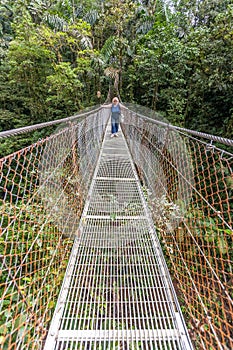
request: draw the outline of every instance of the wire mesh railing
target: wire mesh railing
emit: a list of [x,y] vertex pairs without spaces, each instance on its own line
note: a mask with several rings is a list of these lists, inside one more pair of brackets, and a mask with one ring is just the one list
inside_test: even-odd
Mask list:
[[[213,139],[217,146],[203,134],[193,133],[127,110],[124,114],[123,130],[148,204],[173,278],[173,282],[196,349],[233,349],[233,274],[232,270],[233,250],[232,211],[233,178],[232,171],[233,153],[229,146],[221,149],[221,138]],[[0,188],[1,194],[0,271],[0,346],[3,350],[14,349],[42,349],[54,310],[73,243],[73,236],[79,235],[78,228],[80,217],[100,149],[110,110],[105,109],[92,111],[83,116],[60,122],[60,128],[52,135],[1,159],[1,179]],[[30,132],[30,128],[19,132]],[[9,134],[0,136],[8,138]]]
[[[198,349],[231,349],[233,345],[233,263],[233,232],[232,228],[233,212],[233,175],[232,171],[233,155],[229,146],[227,151],[213,145],[211,141],[206,142],[201,133],[199,138],[197,132],[193,135],[180,128],[172,127],[162,122],[146,118],[128,110],[125,114],[124,123],[122,127],[142,183],[165,254],[174,279],[174,284],[186,318],[192,339]],[[232,140],[222,140],[226,144],[232,145]]]
[[136,349],[140,350],[159,349],[189,350],[193,349],[171,281],[156,234],[131,157],[122,133],[116,138],[111,138],[111,123],[109,122],[104,138],[102,147],[80,222],[79,233],[75,240],[67,269],[52,321],[47,336],[44,350],[73,349]]
[[15,349],[41,349],[47,333],[48,324],[52,316],[73,243],[73,238],[78,228],[79,220],[89,185],[99,153],[109,113],[105,110],[101,111],[96,110],[63,123],[54,134],[0,160],[1,172],[1,206],[0,267],[1,271],[0,292],[1,296],[0,311],[0,348],[4,350]]

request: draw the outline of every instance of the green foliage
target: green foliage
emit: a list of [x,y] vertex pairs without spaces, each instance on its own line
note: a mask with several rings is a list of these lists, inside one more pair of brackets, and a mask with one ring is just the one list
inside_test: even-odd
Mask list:
[[57,15],[58,14],[53,15],[55,14],[46,13],[44,17],[44,23],[48,24],[50,28],[60,31],[64,31],[67,25],[67,24],[66,20],[65,20]]
[[[199,240],[200,246],[203,246],[203,240],[205,245],[210,246],[214,249],[216,254],[218,258],[222,256],[227,259],[230,251],[230,259],[232,259],[233,257],[229,248],[231,244],[231,238],[232,232],[229,228],[222,229],[222,223],[216,220],[211,217],[204,217],[202,211],[197,209],[195,210],[192,208],[190,212],[186,214],[190,221],[192,229],[195,235],[197,235]],[[206,249],[206,254],[208,257],[208,249]],[[181,239],[184,239],[184,236],[181,236]],[[218,269],[221,269],[220,265]]]
[[[2,117],[0,127],[3,130],[29,125],[45,121],[67,116],[74,113],[90,101],[90,96],[85,96],[83,92],[83,87],[88,85],[89,91],[92,81],[87,82],[90,78],[91,66],[91,62],[96,55],[92,48],[90,25],[80,20],[73,24],[66,24],[62,31],[57,30],[55,31],[41,22],[40,24],[34,22],[29,12],[23,6],[21,10],[22,14],[20,19],[16,18],[13,26],[14,32],[14,40],[11,41],[9,49],[4,52],[5,57],[0,68],[0,74],[2,83],[0,97]],[[1,152],[3,152],[9,142],[5,142],[5,147],[1,144]],[[19,7],[19,1],[15,6]]]
[[116,45],[115,37],[114,36],[110,36],[106,41],[101,50],[101,55],[102,55],[105,62],[108,62],[113,55]]
[[8,47],[9,43],[12,39],[13,35],[12,25],[13,17],[13,10],[10,4],[9,2],[9,4],[2,2],[1,1],[0,10],[0,59],[4,57],[5,57],[5,51]]
[[92,25],[93,26],[97,21],[99,17],[99,15],[97,11],[95,10],[90,10],[90,11],[86,13],[83,17],[83,20]]
[[46,100],[50,106],[50,108],[54,108],[59,105],[66,110],[67,116],[73,113],[74,110],[80,109],[79,94],[83,85],[78,78],[77,72],[77,68],[73,69],[70,64],[71,63],[66,62],[62,62],[54,65],[54,73],[47,77],[47,83],[49,95]]
[[[196,54],[192,59],[191,64],[193,73],[190,77],[189,83],[192,87],[192,91],[190,91],[186,119],[187,123],[191,124],[193,128],[204,130],[208,129],[212,133],[226,136],[232,138],[232,131],[227,126],[228,122],[232,122],[231,102],[233,97],[232,81],[233,77],[232,72],[232,42],[233,38],[231,30],[227,25],[233,18],[232,10],[228,9],[225,13],[220,13],[208,27],[201,27],[190,33],[188,39],[196,48]],[[196,118],[193,117],[197,110]]]
[[[198,18],[198,6],[192,5],[188,2],[180,2],[176,6],[177,10],[182,9],[182,13],[178,11],[174,13],[173,18],[169,14],[169,23],[167,17],[158,12],[155,16],[153,28],[145,35],[138,36],[134,59],[128,66],[128,74],[125,84],[128,98],[132,98],[141,104],[146,105],[163,113],[172,123],[190,128],[208,132],[232,138],[232,112],[232,41],[232,29],[228,24],[232,22],[232,7],[222,6],[220,2],[216,0],[214,5],[210,2],[199,2],[201,14]],[[203,17],[204,5],[208,15]],[[196,18],[196,23],[191,17]],[[188,13],[190,17],[188,23]],[[208,12],[209,7],[212,11]],[[195,16],[193,12],[195,8]]]
[[[233,71],[232,67],[233,45],[233,8],[230,0],[199,1],[179,0],[172,1],[173,5],[170,10],[165,1],[121,1],[120,6],[117,0],[102,1],[58,0],[3,0],[0,6],[0,131],[69,116],[94,102],[97,89],[106,97],[110,83],[125,101],[134,102],[152,108],[165,116],[171,123],[231,138],[233,137]],[[193,210],[186,215],[191,224],[199,242],[208,250],[210,246],[214,249],[217,258],[229,259],[229,255],[232,233],[216,219],[211,219],[200,210]],[[20,292],[11,288],[12,300],[4,300],[2,323],[0,330],[0,343],[3,335],[14,333],[15,338],[28,330],[23,313],[25,309]],[[24,204],[20,202],[13,210],[19,218],[17,242],[13,256],[14,262],[26,251],[25,238],[29,246],[33,241],[33,236],[41,224],[43,213],[41,208],[32,208],[26,215],[22,210]],[[0,157],[31,144],[41,137],[46,137],[50,128],[33,133],[2,140],[0,147]],[[29,272],[23,271],[21,290],[28,295],[29,308],[32,301],[31,292],[35,293],[45,271],[36,269],[36,263]],[[53,223],[49,223],[42,236],[35,244],[38,251],[44,254],[44,259],[49,262],[53,248],[46,246],[46,238],[55,239]],[[44,294],[53,290],[56,298],[63,275],[54,270],[53,274],[57,277],[58,285],[51,278],[47,280],[42,290]],[[233,192],[232,175],[224,169],[230,199]],[[1,253],[8,253],[9,246],[1,239]],[[178,238],[181,245],[187,237],[185,227]],[[14,324],[9,323],[16,304],[17,312]],[[34,214],[37,218],[38,227],[30,227]],[[165,203],[164,214],[171,212],[174,208]],[[192,258],[193,251],[190,245],[186,253],[188,258]],[[11,229],[8,238],[14,242],[16,235]],[[104,304],[97,312],[105,316],[106,308]],[[53,299],[47,306],[50,313],[54,307]],[[115,213],[111,213],[112,225],[116,220]],[[161,219],[161,225],[166,222],[166,215]],[[200,187],[201,194],[206,195],[205,189]],[[115,295],[114,285],[110,292]],[[158,225],[161,233],[164,228]],[[6,227],[7,216],[3,223]],[[211,173],[214,181],[216,175]]]
[[[124,1],[120,4],[115,0],[105,2],[68,0],[64,1],[18,0],[4,0],[0,7],[0,57],[1,61],[0,70],[1,86],[0,99],[2,115],[1,129],[12,128],[58,118],[71,114],[95,101],[96,91],[101,90],[102,95],[106,97],[109,84],[114,86],[114,90],[119,91],[122,99],[141,104],[158,111],[174,124],[209,132],[231,138],[233,127],[232,100],[233,96],[232,81],[232,30],[233,10],[229,0],[223,1],[173,1],[172,7],[162,1]],[[111,76],[105,72],[115,72]]]
[[[60,233],[58,233],[55,224],[51,221],[45,221],[45,211],[42,206],[34,203],[25,207],[24,201],[18,201],[17,206],[4,201],[4,207],[0,208],[2,216],[2,229],[6,228],[5,234],[0,236],[0,254],[5,256],[5,265],[10,267],[3,270],[1,276],[1,295],[5,295],[2,304],[0,322],[0,344],[4,346],[2,349],[7,350],[9,345],[13,345],[14,341],[19,342],[24,341],[29,344],[33,341],[33,337],[38,327],[40,318],[36,315],[34,302],[37,298],[48,306],[43,311],[46,320],[50,319],[55,305],[55,301],[59,292],[67,262],[67,253],[62,253],[58,250],[56,255],[54,254],[59,244],[59,239]],[[68,239],[63,239],[62,245],[68,252],[72,245],[72,241]],[[10,272],[13,276],[18,269],[18,273],[15,277],[16,282],[9,284]],[[34,315],[29,326],[27,317],[31,314]],[[14,215],[14,223],[9,226],[9,221]],[[53,273],[47,276],[47,269],[50,268]],[[33,254],[28,253],[29,246],[33,252]],[[40,302],[37,305],[40,315]],[[38,256],[44,257],[38,260]],[[43,226],[43,232],[40,230]]]

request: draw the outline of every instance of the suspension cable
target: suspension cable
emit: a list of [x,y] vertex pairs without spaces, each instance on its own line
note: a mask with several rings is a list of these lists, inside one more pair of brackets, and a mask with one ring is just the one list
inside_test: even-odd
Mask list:
[[44,128],[49,126],[56,125],[63,123],[67,123],[71,121],[83,118],[93,114],[94,113],[98,112],[101,108],[99,107],[97,108],[92,110],[84,113],[79,114],[69,117],[61,119],[50,121],[33,125],[5,131],[0,132],[0,138],[5,138],[16,135],[22,134],[40,129]]
[[[0,132],[0,138],[4,138],[37,130],[46,127],[63,123],[65,123],[85,117],[97,112],[103,107],[99,107],[95,109],[84,113],[61,119],[47,122],[19,128]],[[144,120],[163,126],[169,129],[184,132],[200,137],[224,144],[229,146],[233,146],[233,140],[219,136],[209,134],[193,130],[172,125],[173,124],[166,123],[137,113],[131,110],[129,111],[134,113]]]
[[139,117],[145,120],[165,127],[172,130],[175,130],[188,133],[193,135],[208,139],[212,141],[215,141],[229,146],[233,146],[233,141],[232,139],[224,138],[223,137],[209,134],[193,130],[180,127],[154,119],[150,118],[140,114],[136,113]]

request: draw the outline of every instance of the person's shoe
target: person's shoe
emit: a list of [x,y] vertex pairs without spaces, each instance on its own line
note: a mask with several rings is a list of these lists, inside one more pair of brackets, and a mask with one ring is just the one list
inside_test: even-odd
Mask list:
[[114,137],[115,135],[115,137],[119,137],[118,133],[115,133]]
[[116,134],[111,134],[110,138],[111,137],[112,139],[115,135]]

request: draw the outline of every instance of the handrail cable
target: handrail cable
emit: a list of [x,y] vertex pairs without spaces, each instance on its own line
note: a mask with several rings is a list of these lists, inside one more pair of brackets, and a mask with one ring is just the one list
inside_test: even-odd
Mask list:
[[[66,118],[56,120],[37,124],[29,126],[18,128],[0,132],[0,138],[4,138],[16,135],[21,134],[40,129],[45,127],[59,124],[64,123],[85,117],[101,110],[101,106],[96,109],[92,110],[88,112]],[[137,115],[141,118],[150,122],[160,125],[169,129],[188,133],[197,136],[204,138],[230,146],[233,146],[233,140],[219,136],[214,135],[193,130],[176,126],[169,123],[167,123],[151,118],[145,116],[137,113],[131,110],[129,110]]]
[[224,138],[223,137],[210,134],[197,131],[189,129],[176,126],[173,125],[169,123],[167,123],[147,117],[143,115],[136,113],[139,117],[148,121],[162,126],[168,128],[172,130],[178,130],[176,131],[186,132],[190,134],[208,139],[212,141],[220,142],[221,143],[229,146],[233,146],[233,141],[232,139]]
[[6,138],[12,136],[29,132],[44,128],[49,126],[56,125],[63,123],[67,123],[71,121],[83,118],[89,116],[87,115],[92,115],[100,110],[101,109],[99,106],[99,108],[92,110],[88,112],[83,113],[69,117],[52,121],[46,122],[41,123],[29,126],[13,129],[0,132],[0,138]]

